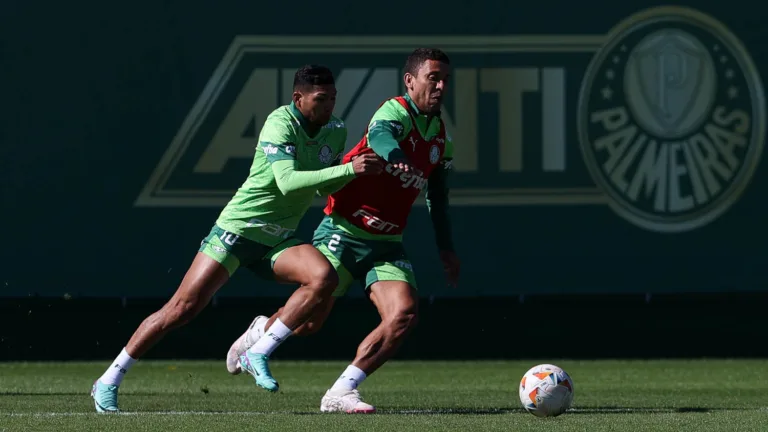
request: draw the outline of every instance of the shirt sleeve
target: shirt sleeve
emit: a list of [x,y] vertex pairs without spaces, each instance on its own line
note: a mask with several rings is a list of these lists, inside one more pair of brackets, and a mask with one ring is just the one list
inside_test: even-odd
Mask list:
[[[326,196],[330,195],[339,190],[343,187],[350,181],[355,177],[353,176],[351,177],[345,177],[329,183],[327,185],[319,187],[317,191],[317,196]],[[334,161],[331,166],[337,166],[341,163],[342,157],[342,153],[340,152],[337,157]]]
[[387,161],[393,163],[404,161],[407,159],[404,153],[399,146],[399,142],[409,133],[412,126],[410,117],[405,109],[395,100],[389,100],[380,107],[374,114],[368,127],[367,139],[369,147],[378,155]]
[[352,164],[333,166],[318,170],[304,171],[299,167],[296,157],[295,133],[289,124],[279,119],[269,119],[265,123],[259,138],[258,149],[263,151],[276,179],[276,183],[281,192],[285,195],[295,191],[309,188],[318,189],[329,184],[345,178],[349,179],[355,176]]
[[353,167],[351,163],[341,165],[312,171],[300,171],[295,161],[283,160],[272,162],[272,170],[275,176],[277,185],[281,192],[285,195],[295,191],[311,188],[318,190],[323,188],[342,179],[347,180],[352,179],[355,175]]
[[439,250],[446,250],[453,251],[454,247],[452,239],[452,232],[451,223],[448,212],[449,208],[449,189],[448,182],[449,176],[452,170],[453,150],[453,144],[450,136],[446,136],[446,144],[445,151],[439,165],[431,173],[427,184],[426,203],[429,211],[433,226],[437,245]]
[[285,120],[279,117],[270,116],[267,119],[260,133],[257,149],[264,152],[267,161],[271,164],[278,161],[296,161],[296,137],[294,128]]

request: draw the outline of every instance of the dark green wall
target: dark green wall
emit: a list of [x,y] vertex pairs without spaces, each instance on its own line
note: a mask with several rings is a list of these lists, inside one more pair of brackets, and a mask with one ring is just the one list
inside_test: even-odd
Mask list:
[[[0,296],[166,297],[171,294],[229,194],[245,178],[248,157],[216,159],[227,152],[210,144],[219,130],[236,134],[217,143],[247,156],[249,139],[263,120],[257,114],[284,98],[279,71],[310,62],[326,63],[344,77],[338,105],[350,125],[360,124],[382,98],[398,91],[396,77],[407,53],[418,43],[442,46],[453,58],[456,85],[445,109],[462,130],[453,132],[460,157],[453,183],[456,244],[465,263],[461,288],[445,289],[425,207],[415,207],[406,241],[424,296],[516,295],[523,293],[613,293],[747,291],[766,289],[766,232],[765,168],[759,161],[751,179],[718,180],[724,189],[718,197],[733,204],[711,221],[684,232],[662,232],[637,225],[608,206],[604,184],[598,189],[581,151],[579,109],[600,110],[599,99],[586,109],[578,103],[588,66],[595,53],[614,36],[606,36],[618,23],[654,2],[530,2],[500,7],[498,2],[405,3],[395,0],[375,9],[347,0],[333,3],[293,2],[288,7],[260,2],[133,2],[126,7],[94,2],[4,5],[0,18],[0,111],[0,221],[5,229],[0,254]],[[742,109],[750,115],[752,132],[765,127],[764,94],[753,86],[768,68],[765,24],[768,12],[740,1],[703,1],[695,7],[723,23],[746,48],[756,67],[752,69],[720,28],[702,27],[685,19],[652,23],[650,29],[681,28],[700,39],[715,63],[712,69],[697,63],[702,51],[677,43],[664,77],[700,80],[703,87],[680,85],[668,108],[681,119],[698,108],[684,105],[705,92],[731,110]],[[289,291],[242,272],[221,292],[221,296],[282,295]],[[656,213],[662,224],[674,219],[679,226],[715,211],[699,203],[691,211]],[[738,168],[756,160],[753,150],[764,144],[754,133],[735,152]],[[637,87],[653,106],[659,84],[643,66]],[[726,67],[719,63],[723,51],[734,64],[739,96],[727,100]],[[320,218],[319,208],[312,209],[300,231],[306,238]],[[636,202],[638,209],[653,209],[655,194]],[[743,194],[728,190],[728,182],[745,184]],[[674,55],[690,55],[686,72]],[[244,87],[256,69],[264,69],[249,88]],[[631,98],[625,87],[617,86],[617,98]],[[532,89],[515,103],[519,87]],[[234,123],[219,129],[230,112]],[[717,79],[701,74],[714,69]],[[251,118],[234,118],[251,110]]]

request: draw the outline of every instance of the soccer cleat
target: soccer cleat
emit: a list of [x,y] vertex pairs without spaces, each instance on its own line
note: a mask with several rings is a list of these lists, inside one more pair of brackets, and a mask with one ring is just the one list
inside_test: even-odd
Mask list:
[[102,384],[100,380],[97,380],[93,385],[91,395],[94,400],[96,411],[99,413],[119,413],[118,404],[118,386]]
[[259,315],[255,318],[245,332],[231,345],[226,358],[226,365],[228,373],[235,375],[240,374],[242,371],[240,364],[240,356],[258,341],[263,334],[264,326],[268,320],[268,317]]
[[279,388],[277,381],[273,378],[270,370],[268,366],[268,356],[261,354],[254,354],[249,351],[247,351],[240,356],[240,363],[242,370],[246,371],[254,377],[257,385],[271,392],[276,392]]
[[350,414],[371,414],[376,412],[376,408],[368,403],[364,403],[357,389],[353,390],[328,390],[322,399],[321,404],[321,412],[344,412]]

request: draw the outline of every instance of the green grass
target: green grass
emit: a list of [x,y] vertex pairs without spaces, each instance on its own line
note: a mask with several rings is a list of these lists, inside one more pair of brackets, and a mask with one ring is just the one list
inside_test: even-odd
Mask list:
[[109,363],[0,363],[0,431],[99,431],[112,430],[155,431],[163,430],[204,432],[213,431],[398,431],[565,431],[768,431],[768,361],[553,361],[571,374],[575,384],[574,410],[554,419],[539,419],[521,410],[517,394],[519,379],[530,366],[552,360],[516,362],[391,362],[367,380],[360,389],[364,397],[381,411],[376,416],[319,414],[319,400],[346,365],[340,362],[273,362],[273,372],[282,385],[279,394],[270,394],[256,387],[249,375],[228,376],[222,362],[169,362],[141,361],[129,373],[119,393],[123,415],[96,415],[88,394],[92,383]]

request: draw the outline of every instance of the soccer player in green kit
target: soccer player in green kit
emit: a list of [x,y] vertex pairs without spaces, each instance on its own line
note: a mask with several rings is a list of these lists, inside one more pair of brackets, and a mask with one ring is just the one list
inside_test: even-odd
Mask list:
[[383,161],[377,157],[356,158],[353,162],[340,164],[348,133],[343,122],[332,115],[336,99],[336,90],[332,72],[323,66],[309,65],[298,70],[294,77],[293,103],[277,108],[268,116],[260,133],[249,175],[219,216],[209,235],[205,239],[175,294],[161,309],[144,320],[120,354],[93,386],[92,394],[97,412],[118,412],[118,389],[128,369],[168,332],[190,321],[208,304],[210,299],[230,278],[238,268],[245,267],[260,276],[300,285],[270,328],[270,332],[239,357],[240,367],[253,375],[258,385],[270,391],[277,391],[278,386],[269,369],[267,359],[274,349],[317,311],[331,295],[338,285],[338,275],[329,262],[317,249],[296,239],[294,232],[318,191],[331,192],[357,176],[376,175],[382,171]]
[[[449,283],[456,286],[461,265],[454,250],[448,213],[448,192],[446,177],[452,165],[453,144],[440,117],[440,111],[450,73],[449,58],[441,50],[421,48],[414,51],[406,61],[404,80],[407,91],[405,95],[386,100],[374,114],[364,137],[344,158],[344,163],[374,153],[388,162],[381,175],[354,179],[329,196],[324,219],[315,231],[313,243],[330,261],[339,274],[339,287],[323,308],[294,333],[304,335],[317,331],[329,313],[335,297],[342,296],[353,281],[358,280],[380,313],[382,321],[359,346],[354,360],[326,393],[321,402],[321,412],[374,413],[376,408],[362,400],[357,388],[362,381],[392,357],[416,322],[418,300],[416,292],[416,280],[411,263],[402,245],[402,235],[414,201],[424,188],[440,255]],[[260,315],[230,349],[227,359],[235,358],[253,343],[258,344],[271,329],[282,309],[270,318]]]

